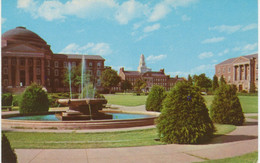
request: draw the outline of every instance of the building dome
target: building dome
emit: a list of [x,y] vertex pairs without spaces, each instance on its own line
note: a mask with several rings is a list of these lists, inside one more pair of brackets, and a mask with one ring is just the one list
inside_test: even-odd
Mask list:
[[9,30],[2,34],[2,41],[12,44],[20,43],[24,43],[33,45],[39,47],[37,48],[48,49],[51,47],[48,45],[47,45],[46,41],[41,38],[40,36],[33,32],[29,30],[24,27],[16,27],[16,28]]

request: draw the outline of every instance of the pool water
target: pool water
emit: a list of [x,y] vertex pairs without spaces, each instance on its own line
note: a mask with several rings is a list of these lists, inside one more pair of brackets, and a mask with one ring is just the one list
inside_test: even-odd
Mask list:
[[[53,114],[49,115],[41,115],[27,116],[13,117],[7,119],[16,120],[28,120],[45,121],[61,121]],[[111,115],[113,120],[117,120],[134,119],[147,118],[151,117],[150,115],[136,114],[117,113],[105,113]]]

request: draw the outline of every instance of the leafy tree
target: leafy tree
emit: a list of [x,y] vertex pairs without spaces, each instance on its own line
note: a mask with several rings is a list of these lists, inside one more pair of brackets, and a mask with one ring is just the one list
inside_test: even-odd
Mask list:
[[218,82],[218,78],[215,74],[213,78],[212,87],[213,91],[215,91],[219,86]]
[[206,107],[204,99],[201,95],[198,87],[191,85],[187,82],[178,82],[175,87],[174,87],[168,92],[166,97],[163,103],[163,108],[159,117],[157,121],[157,127],[161,141],[168,143],[190,144],[194,144],[204,142],[211,138],[215,129],[213,124],[209,116],[207,107]]
[[166,95],[164,87],[156,85],[154,85],[151,89],[151,91],[150,91],[146,101],[146,110],[149,111],[155,111],[160,112],[162,108],[162,103]]
[[2,106],[12,106],[13,96],[11,93],[4,93],[6,94],[2,94]]
[[5,135],[5,134],[2,133],[2,162],[5,163],[16,163],[17,161],[17,157],[13,149],[12,148],[8,139]]
[[238,97],[237,96],[236,91],[236,87],[233,85],[222,84],[217,90],[215,94],[214,98],[212,102],[211,109],[211,117],[214,122],[218,123],[225,124],[242,125],[245,119],[240,102]]
[[107,69],[103,71],[101,77],[101,82],[104,87],[108,89],[109,89],[109,93],[111,93],[112,86],[113,87],[114,87],[118,85],[121,80],[122,79],[118,76],[116,71],[112,69]]
[[193,84],[193,81],[191,76],[190,75],[189,73],[188,78],[188,82],[189,84]]
[[34,83],[27,87],[22,96],[22,98],[20,104],[19,110],[21,114],[39,113],[43,113],[48,112],[49,106],[49,102],[47,93],[43,88],[43,87]]
[[199,76],[195,75],[193,76],[193,80],[196,86],[197,86],[201,88],[205,88],[206,90],[212,87],[212,82],[210,78],[206,77],[205,73],[200,74]]
[[256,88],[254,82],[252,82],[251,81],[250,86],[249,92],[251,93],[255,93],[256,92]]
[[146,86],[146,82],[142,79],[138,79],[134,85],[134,90],[138,93],[140,93],[142,89],[144,89]]
[[132,89],[132,84],[127,80],[123,80],[121,83],[121,91],[122,89],[125,93],[127,89],[128,90]]
[[221,75],[220,82],[220,87],[222,85],[226,85],[226,82],[223,76],[224,75]]

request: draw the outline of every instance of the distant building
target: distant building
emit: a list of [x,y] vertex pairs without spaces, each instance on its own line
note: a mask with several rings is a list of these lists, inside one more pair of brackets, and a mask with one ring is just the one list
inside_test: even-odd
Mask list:
[[173,78],[168,75],[167,76],[164,72],[164,68],[159,71],[153,71],[149,68],[147,68],[145,64],[144,56],[142,53],[141,55],[138,70],[139,71],[125,71],[123,67],[121,68],[120,69],[119,76],[120,76],[122,80],[127,80],[134,86],[137,80],[142,79],[145,81],[146,81],[147,87],[146,85],[145,91],[150,91],[153,85],[159,85],[164,87],[166,91],[167,90],[168,90],[176,84],[176,82],[185,80],[184,78],[180,78],[177,76]]
[[[68,86],[65,86],[63,82],[64,76],[69,62],[71,63],[72,67],[77,66],[82,63],[82,55],[68,54],[54,54],[47,43],[42,38],[32,31],[28,30],[24,27],[18,27],[5,32],[2,36],[2,49],[1,53],[2,65],[2,87],[3,91],[18,92],[22,91],[33,82],[43,85],[49,92],[60,92],[69,90]],[[92,76],[92,78],[97,89],[102,89],[100,78],[101,74],[104,69],[104,63],[105,59],[100,56],[96,55],[84,55],[86,65],[86,69]]]
[[256,90],[258,87],[258,54],[251,54],[253,55],[240,56],[240,57],[228,59],[220,63],[215,66],[215,73],[219,80],[222,74],[228,84],[233,84],[237,86],[239,92],[240,91],[244,90],[249,91],[250,89],[250,84],[255,84]]

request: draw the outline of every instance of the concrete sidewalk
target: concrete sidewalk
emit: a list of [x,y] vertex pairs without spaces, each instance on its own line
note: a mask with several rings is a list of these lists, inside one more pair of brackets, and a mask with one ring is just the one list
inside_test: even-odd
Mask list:
[[246,125],[242,126],[238,126],[236,130],[227,135],[215,138],[223,142],[221,143],[197,145],[181,145],[177,144],[163,145],[152,146],[136,147],[114,148],[86,149],[16,149],[15,151],[18,157],[18,162],[21,163],[55,163],[60,162],[65,163],[69,163],[73,162],[78,163],[98,163],[109,162],[113,163],[117,162],[132,163],[142,162],[156,163],[160,162],[164,163],[171,162],[195,162],[204,161],[208,159],[218,159],[237,156],[256,151],[258,150],[258,125],[257,120],[251,119],[247,119]]

